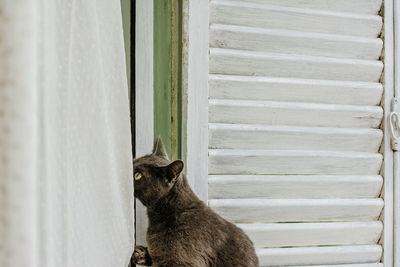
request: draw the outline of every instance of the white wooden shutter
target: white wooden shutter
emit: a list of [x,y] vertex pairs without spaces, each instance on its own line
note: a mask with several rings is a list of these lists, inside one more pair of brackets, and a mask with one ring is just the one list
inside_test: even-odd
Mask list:
[[384,42],[379,38],[383,20],[378,14],[382,0],[248,0],[238,1],[212,0],[210,4],[209,109],[209,205],[222,216],[238,224],[253,239],[262,266],[363,264],[358,266],[381,266],[382,247],[378,243],[384,227],[379,219],[384,203],[380,196],[383,180],[380,173],[383,157],[378,151],[384,136],[380,127],[383,115],[381,104],[383,89],[380,79],[384,64],[379,60]]

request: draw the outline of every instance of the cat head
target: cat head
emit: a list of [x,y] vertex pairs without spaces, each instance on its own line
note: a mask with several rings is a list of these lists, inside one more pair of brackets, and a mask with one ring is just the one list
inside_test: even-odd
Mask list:
[[154,205],[159,199],[167,195],[178,179],[182,171],[184,165],[182,161],[178,160],[171,162],[168,158],[164,145],[160,137],[158,137],[155,144],[152,154],[140,158],[134,159],[134,195],[147,207]]

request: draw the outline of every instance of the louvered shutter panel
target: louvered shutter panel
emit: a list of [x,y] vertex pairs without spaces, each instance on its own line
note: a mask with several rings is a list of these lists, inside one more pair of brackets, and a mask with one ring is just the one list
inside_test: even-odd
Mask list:
[[221,215],[241,227],[253,239],[262,266],[315,265],[332,265],[363,264],[358,266],[381,266],[382,247],[378,243],[383,227],[379,217],[384,204],[380,196],[383,180],[380,171],[383,159],[379,151],[383,135],[380,126],[384,112],[380,105],[383,89],[380,79],[384,67],[380,59],[383,43],[379,37],[383,20],[378,14],[382,0],[247,0],[239,1],[211,0],[210,5],[209,109],[209,205]]

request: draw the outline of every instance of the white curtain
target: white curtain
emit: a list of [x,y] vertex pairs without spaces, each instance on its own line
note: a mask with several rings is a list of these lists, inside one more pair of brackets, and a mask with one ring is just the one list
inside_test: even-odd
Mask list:
[[131,141],[128,92],[126,75],[120,0],[1,0],[0,5],[0,267],[54,267],[102,267],[127,266],[133,249],[133,198]]

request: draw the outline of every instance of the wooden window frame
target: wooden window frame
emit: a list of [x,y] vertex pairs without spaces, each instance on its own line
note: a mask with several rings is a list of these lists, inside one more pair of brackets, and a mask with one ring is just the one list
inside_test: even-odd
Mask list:
[[394,190],[394,154],[391,148],[391,140],[389,130],[389,115],[392,110],[391,104],[392,100],[395,95],[395,76],[399,76],[394,73],[395,65],[394,58],[395,54],[394,47],[395,47],[394,32],[395,17],[394,16],[394,0],[385,0],[383,9],[384,17],[383,39],[384,37],[384,52],[383,56],[384,60],[384,74],[382,78],[382,82],[384,85],[384,97],[382,103],[384,110],[384,117],[382,125],[384,132],[384,139],[382,145],[382,151],[384,158],[382,169],[382,173],[384,177],[384,186],[382,191],[382,195],[385,204],[383,213],[381,219],[383,220],[384,228],[383,234],[381,238],[383,249],[383,254],[382,261],[385,266],[392,266],[399,267],[399,259],[396,255],[394,242],[396,239],[395,237],[399,234],[394,225],[396,213],[394,211],[394,197],[396,193]]
[[[390,39],[392,46],[388,46],[389,54],[384,56],[385,58],[390,57],[390,64],[393,66],[391,70],[393,74],[393,77],[388,77],[393,83],[393,91],[392,98],[400,98],[400,76],[399,72],[400,68],[400,26],[399,22],[400,18],[400,5],[399,1],[393,0],[386,0],[385,5],[388,5],[387,11],[385,6],[385,14],[389,13],[391,16],[386,24],[390,24],[385,32],[389,32],[393,34]],[[392,231],[393,241],[392,239],[393,249],[393,267],[400,267],[400,151],[393,151],[393,182],[392,186],[393,198],[393,202],[391,207],[393,212],[392,217],[393,218]],[[392,108],[391,112],[399,112],[399,102],[397,102],[397,107],[390,107],[388,102],[388,109]],[[385,102],[390,100],[385,97]]]
[[209,47],[209,1],[183,0],[183,42],[182,93],[183,102],[182,127],[182,155],[186,165],[186,173],[190,184],[200,199],[207,202],[208,196],[208,91]]
[[[199,1],[183,0],[183,26],[182,85],[182,156],[186,164],[186,173],[190,183],[197,194],[203,201],[207,201],[208,175],[208,93],[209,27],[209,1]],[[384,224],[384,230],[381,240],[384,251],[382,259],[385,266],[391,266],[400,267],[400,235],[399,182],[394,179],[394,155],[390,143],[390,136],[387,128],[389,115],[391,111],[391,102],[395,92],[399,92],[400,77],[397,71],[400,67],[400,34],[398,23],[400,12],[400,4],[393,0],[384,0],[384,59],[385,69],[382,78],[384,85],[384,97],[382,104],[384,111],[384,118],[382,126],[385,134],[381,149],[385,159],[381,170],[384,177],[384,186],[382,190],[382,195],[385,201],[385,207],[381,217]],[[153,57],[153,35],[148,33],[153,31],[153,1],[143,0],[136,0],[136,22],[135,59],[136,63],[135,100],[136,156],[141,156],[151,150],[153,145],[154,120],[153,107]],[[145,231],[147,225],[136,215],[138,233]],[[136,214],[143,212],[137,207]],[[138,237],[138,243],[145,244]]]
[[[152,149],[154,140],[153,135],[154,134],[153,91],[154,78],[153,77],[153,60],[154,56],[153,45],[153,18],[154,10],[153,1],[145,0],[136,0],[135,4],[135,78],[134,103],[133,101],[135,118],[134,120],[135,126],[135,157],[139,157],[149,153]],[[146,245],[145,235],[147,228],[147,220],[146,209],[139,201],[135,200],[135,241],[137,244]]]

